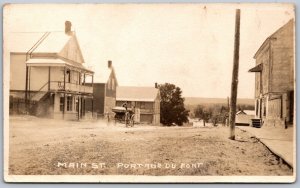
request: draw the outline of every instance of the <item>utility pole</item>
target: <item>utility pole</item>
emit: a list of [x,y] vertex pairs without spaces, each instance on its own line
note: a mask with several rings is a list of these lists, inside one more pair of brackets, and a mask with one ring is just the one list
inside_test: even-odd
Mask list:
[[235,140],[235,123],[236,109],[237,95],[238,79],[239,61],[239,57],[240,29],[240,9],[236,9],[235,28],[235,32],[234,51],[233,67],[232,76],[231,92],[230,109],[230,115],[229,119],[230,127],[230,135],[229,139],[234,140]]
[[230,110],[230,100],[228,96],[227,98],[227,107],[228,111],[225,113],[227,113],[226,126],[228,127],[229,126],[229,122]]

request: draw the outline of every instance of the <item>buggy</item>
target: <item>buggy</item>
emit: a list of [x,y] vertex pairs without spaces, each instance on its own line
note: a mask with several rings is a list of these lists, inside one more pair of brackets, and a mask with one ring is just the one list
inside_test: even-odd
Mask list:
[[133,127],[134,125],[134,110],[130,109],[132,108],[127,108],[127,111],[125,107],[114,107],[112,110],[115,114],[114,118],[116,123],[117,122],[123,123],[127,126],[125,127]]

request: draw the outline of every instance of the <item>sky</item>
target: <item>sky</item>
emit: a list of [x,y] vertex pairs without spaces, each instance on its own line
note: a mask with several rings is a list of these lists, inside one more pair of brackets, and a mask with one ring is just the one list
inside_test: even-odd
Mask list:
[[64,23],[67,19],[72,22],[72,28],[76,33],[85,62],[85,66],[95,71],[95,77],[97,77],[97,69],[106,68],[108,60],[112,60],[116,73],[118,84],[122,86],[154,86],[155,81],[160,84],[167,83],[172,83],[181,88],[185,97],[198,97],[221,98],[230,96],[234,46],[235,12],[237,8],[241,8],[240,49],[240,61],[238,91],[238,98],[254,98],[254,73],[248,73],[249,69],[255,66],[255,60],[253,56],[265,39],[294,17],[294,7],[289,4],[75,4],[71,5],[63,4],[29,4],[27,5],[14,5],[6,6],[4,10],[4,38],[12,32],[29,32],[64,31]]

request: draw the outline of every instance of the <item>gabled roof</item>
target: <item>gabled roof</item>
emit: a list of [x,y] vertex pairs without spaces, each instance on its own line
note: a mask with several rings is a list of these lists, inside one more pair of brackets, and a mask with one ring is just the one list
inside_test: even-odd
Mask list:
[[111,74],[112,74],[113,70],[113,68],[109,68],[106,66],[101,66],[99,70],[98,68],[96,72],[95,71],[94,79],[94,83],[107,83]]
[[116,100],[119,101],[140,101],[151,102],[155,101],[155,100],[159,94],[159,90],[157,88],[151,87],[143,87],[125,86],[118,86],[116,92]]
[[[36,64],[44,65],[50,61],[55,64],[62,64],[71,66],[86,70],[88,72],[93,73],[93,71],[89,70],[82,65],[84,62],[81,52],[75,33],[68,35],[64,33],[66,32],[60,31],[54,31],[52,32],[14,32],[9,35],[8,42],[8,49],[10,52],[32,54],[34,55],[29,57],[32,58],[26,63],[38,65]],[[67,59],[67,56],[60,52],[69,53],[64,51],[65,47],[67,50],[70,44],[71,46],[70,42],[76,43],[71,47],[79,48],[78,52],[82,60],[83,61],[77,62],[73,59]],[[53,58],[57,58],[54,62]],[[37,59],[35,56],[36,53]],[[71,50],[75,49],[70,49]]]
[[50,32],[48,35],[34,51],[34,52],[39,53],[59,53],[67,43],[70,39],[72,36],[73,35],[68,35],[63,32]]
[[294,25],[294,19],[290,19],[288,22],[281,27],[268,37],[265,40],[259,48],[257,52],[255,53],[254,58],[256,59],[258,55],[264,48],[269,42],[272,39],[276,38],[277,33],[278,33],[284,29],[290,26],[292,25],[290,24]]
[[236,115],[242,114],[249,115],[255,115],[255,111],[249,110],[241,110],[237,112],[236,111]]
[[[67,35],[63,32],[58,31],[56,32],[17,32],[11,33],[9,38],[8,39],[8,43],[10,43],[9,49],[10,51],[11,52],[26,53],[32,49],[34,53],[58,53],[61,51],[68,41],[72,36],[73,35]],[[35,46],[35,50],[31,48]]]

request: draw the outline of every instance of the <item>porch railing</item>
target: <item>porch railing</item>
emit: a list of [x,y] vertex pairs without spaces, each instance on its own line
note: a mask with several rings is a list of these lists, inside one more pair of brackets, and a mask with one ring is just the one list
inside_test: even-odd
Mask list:
[[93,93],[93,88],[92,86],[88,86],[74,83],[66,83],[65,88],[64,86],[64,82],[60,81],[51,81],[50,84],[50,90],[61,91],[70,91],[84,93]]

